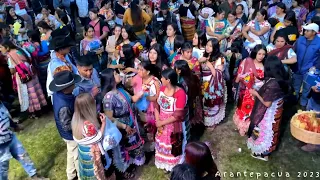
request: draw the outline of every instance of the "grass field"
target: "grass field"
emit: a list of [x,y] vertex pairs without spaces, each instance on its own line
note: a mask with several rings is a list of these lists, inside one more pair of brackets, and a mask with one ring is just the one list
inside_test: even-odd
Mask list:
[[[232,116],[234,112],[233,108],[228,108],[225,121],[219,125],[213,132],[206,131],[200,140],[210,142],[215,155],[215,161],[224,179],[228,180],[231,179],[256,179],[260,172],[261,176],[257,179],[320,179],[320,153],[307,153],[300,150],[298,146],[299,142],[292,137],[290,131],[288,121],[295,109],[289,108],[283,119],[282,128],[284,132],[281,138],[281,142],[277,151],[273,153],[268,162],[260,161],[255,159],[250,156],[250,152],[246,146],[246,138],[239,136],[232,121]],[[62,180],[66,179],[65,166],[66,168],[66,147],[64,143],[61,139],[56,129],[52,113],[50,113],[37,120],[28,120],[23,123],[25,130],[18,134],[18,137],[26,148],[32,159],[35,163],[40,175],[47,177],[53,180]],[[138,169],[135,179],[146,180],[165,180],[168,176],[154,166],[154,161],[152,160],[147,164]],[[20,164],[15,160],[11,160],[10,165],[9,176],[10,180],[26,179],[27,176]],[[238,151],[241,147],[241,152]]]

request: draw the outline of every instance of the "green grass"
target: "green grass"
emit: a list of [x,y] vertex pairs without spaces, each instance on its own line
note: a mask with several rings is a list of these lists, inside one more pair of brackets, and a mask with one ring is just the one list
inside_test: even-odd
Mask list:
[[[288,118],[284,118],[285,120],[282,125],[285,130],[279,146],[278,150],[273,153],[268,162],[257,160],[251,157],[250,152],[246,146],[246,137],[240,137],[232,121],[232,116],[234,111],[229,109],[226,120],[221,124],[212,132],[205,132],[201,140],[211,142],[215,155],[215,161],[221,174],[228,173],[222,178],[227,180],[236,179],[257,179],[256,173],[261,173],[261,177],[268,173],[268,178],[260,177],[259,179],[303,179],[296,177],[300,171],[302,177],[304,172],[308,172],[308,176],[304,179],[311,179],[311,172],[316,177],[316,172],[320,172],[320,153],[308,153],[301,151],[297,145],[298,141],[294,139],[291,135],[288,123]],[[20,139],[35,163],[40,175],[47,177],[54,180],[66,179],[65,167],[66,165],[66,147],[64,143],[57,132],[52,114],[37,120],[29,120],[23,124],[26,126],[24,131],[18,134],[18,138]],[[147,164],[138,169],[135,179],[146,180],[160,180],[167,179],[168,175],[165,175],[162,170],[157,169],[154,165],[154,161],[152,160]],[[23,169],[17,161],[11,159],[9,178],[15,180],[28,178]],[[230,177],[233,172],[235,176],[237,172],[241,173],[241,177]],[[285,172],[290,173],[290,178],[285,178]],[[277,177],[278,172],[282,172],[282,177]],[[276,177],[271,177],[271,172],[275,173]],[[247,172],[247,177],[244,177],[244,172]],[[255,173],[250,178],[250,172]],[[241,153],[237,150],[241,148]]]

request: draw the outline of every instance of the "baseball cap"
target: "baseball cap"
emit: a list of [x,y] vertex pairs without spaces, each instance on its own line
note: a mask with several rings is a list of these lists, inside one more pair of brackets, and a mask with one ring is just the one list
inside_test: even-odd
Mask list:
[[312,30],[316,32],[317,34],[319,31],[319,26],[315,23],[310,23],[310,24],[303,26],[302,25],[303,29],[308,30]]

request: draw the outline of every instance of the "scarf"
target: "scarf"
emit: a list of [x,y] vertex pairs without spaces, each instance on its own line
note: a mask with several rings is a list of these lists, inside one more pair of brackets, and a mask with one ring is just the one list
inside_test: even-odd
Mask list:
[[290,45],[286,45],[281,48],[278,48],[273,50],[268,53],[268,55],[273,55],[278,57],[280,61],[281,60],[282,60],[286,58],[287,54],[289,49],[293,47]]

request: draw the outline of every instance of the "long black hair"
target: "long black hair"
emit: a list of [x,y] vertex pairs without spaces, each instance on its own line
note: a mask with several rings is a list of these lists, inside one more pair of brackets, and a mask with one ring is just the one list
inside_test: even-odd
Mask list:
[[[122,60],[121,58],[119,62],[124,60],[124,65],[125,67],[129,67],[134,68],[134,66],[135,56],[134,51],[132,46],[128,44],[126,44],[122,46],[122,50],[124,55],[124,59]],[[121,63],[123,63],[122,61]]]
[[126,33],[127,31],[129,41],[132,42],[139,40],[140,40],[134,32],[131,26],[127,25],[124,25],[121,30],[121,33],[119,38],[118,39],[116,44],[118,45],[122,43],[123,41],[122,33],[122,29],[125,29]]
[[277,4],[277,7],[281,8],[283,11],[283,13],[286,13],[286,5],[284,3],[280,2]]
[[[199,78],[195,75],[193,73],[190,69],[188,63],[184,60],[176,60],[174,66],[175,71],[180,70],[179,79],[182,78],[185,82],[187,86],[187,90],[186,92],[188,96],[188,103],[189,109],[193,109],[194,102],[197,96],[199,96],[201,91],[201,86]],[[189,115],[192,117],[195,115],[191,113],[194,112],[192,111],[188,112],[192,114]]]
[[183,36],[181,35],[176,35],[174,40],[174,44],[173,51],[177,51],[180,47],[181,48],[185,41]]
[[174,69],[168,68],[164,70],[163,70],[161,74],[163,78],[164,78],[168,80],[170,80],[170,84],[175,87],[182,87],[178,82],[178,76],[176,72],[177,71],[172,70]]
[[119,72],[119,70],[117,69],[108,68],[104,70],[103,70],[100,75],[102,91],[100,92],[102,92],[102,96],[103,96],[110,91],[117,85],[114,77],[114,72],[115,70],[118,74]]
[[86,25],[84,28],[85,36],[87,36],[87,33],[90,28],[92,28],[94,31],[94,27],[90,24]]
[[261,51],[261,49],[265,51],[266,55],[265,53],[265,57],[263,61],[263,63],[267,56],[267,50],[265,46],[261,44],[259,44],[255,46],[252,50],[250,54],[250,58],[254,59],[252,60],[256,59],[257,54],[260,49]]
[[27,52],[22,49],[14,44],[9,38],[4,38],[1,43],[2,46],[9,49],[10,50],[15,49],[21,53],[27,60],[29,63],[33,63],[30,58],[30,57],[27,53]]
[[184,45],[181,46],[181,53],[183,51],[192,50],[193,48],[192,44],[190,42],[186,42],[182,44]]
[[284,21],[285,20],[292,22],[292,26],[293,26],[297,28],[298,27],[297,24],[296,16],[294,11],[290,10],[289,13],[288,11],[284,17]]
[[267,10],[266,10],[262,8],[262,10],[261,8],[258,12],[263,16],[264,16],[264,20],[267,20],[268,19],[268,15]]
[[44,21],[40,21],[39,23],[38,21],[37,27],[41,27],[42,29],[51,30],[53,29]]
[[170,26],[174,29],[175,33],[175,35],[181,35],[181,33],[177,24],[175,23],[169,23],[167,26],[167,27]]
[[157,52],[157,56],[156,65],[160,70],[161,71],[164,65],[168,66],[169,68],[168,58],[165,52],[160,44],[156,43],[157,44],[152,45],[149,50],[150,53],[151,50],[155,50]]
[[220,57],[222,57],[222,53],[220,52],[220,48],[219,41],[215,38],[210,38],[207,43],[207,45],[210,41],[212,45],[212,52],[210,53],[209,54],[206,50],[204,53],[204,57],[208,57],[210,62],[212,62],[216,60]]
[[56,9],[56,12],[58,17],[64,24],[65,25],[69,24],[69,20],[68,16],[66,12],[62,10]]
[[187,164],[177,164],[173,169],[171,175],[170,180],[196,180],[201,178],[197,175],[195,168]]
[[142,15],[142,11],[138,4],[139,4],[139,0],[133,0],[131,3],[131,8],[130,6],[131,12],[131,18],[134,25],[140,25],[144,23]]
[[200,30],[196,32],[198,37],[198,43],[197,47],[200,49],[201,46],[204,47],[206,46],[208,40],[207,39],[206,32],[201,30]]
[[160,70],[156,65],[150,63],[150,61],[142,61],[140,64],[140,66],[144,68],[145,70],[149,71],[149,75],[151,75],[159,79],[159,80],[161,79]]
[[29,31],[28,30],[27,35],[31,40],[33,43],[35,42],[39,43],[40,47],[40,50],[42,50],[42,48],[40,34],[39,30],[31,30],[33,31]]
[[275,56],[271,55],[273,56],[268,56],[265,62],[266,62],[264,65],[264,76],[265,80],[267,80],[271,78],[275,78],[283,92],[286,94],[288,93],[289,87],[288,82],[289,78],[289,74],[286,71],[283,64],[282,63],[277,56]]

